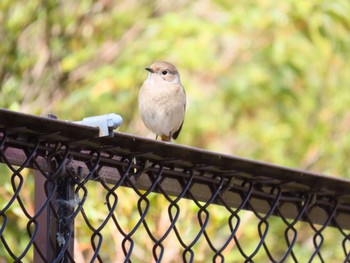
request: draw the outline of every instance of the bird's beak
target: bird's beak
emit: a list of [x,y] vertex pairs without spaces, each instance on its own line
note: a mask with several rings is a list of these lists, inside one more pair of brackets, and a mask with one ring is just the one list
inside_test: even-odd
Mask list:
[[148,67],[144,69],[148,71],[151,73],[154,73],[154,70],[151,68]]

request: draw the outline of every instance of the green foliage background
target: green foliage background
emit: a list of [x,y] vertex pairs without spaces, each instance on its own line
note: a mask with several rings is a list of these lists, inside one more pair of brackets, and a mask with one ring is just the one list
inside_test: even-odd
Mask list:
[[154,136],[145,129],[138,115],[137,98],[138,90],[146,76],[144,68],[156,60],[166,60],[174,63],[179,69],[188,99],[185,123],[177,143],[188,145],[331,175],[350,178],[347,160],[350,155],[350,33],[350,2],[346,0],[323,1],[319,0],[301,1],[297,0],[275,1],[242,0],[238,1],[221,0],[135,1],[86,0],[78,1],[1,0],[0,7],[0,107],[28,113],[43,115],[53,111],[61,120],[79,120],[88,116],[115,112],[123,116],[124,122],[119,131],[150,137]]

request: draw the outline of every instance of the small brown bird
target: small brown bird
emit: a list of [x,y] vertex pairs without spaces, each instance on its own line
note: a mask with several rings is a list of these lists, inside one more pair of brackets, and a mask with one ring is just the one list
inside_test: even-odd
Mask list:
[[144,68],[149,72],[148,77],[144,82],[139,92],[138,99],[141,118],[147,128],[156,134],[156,140],[159,135],[163,141],[170,141],[171,138],[176,139],[181,131],[184,120],[186,104],[186,94],[181,82],[179,73],[175,66],[170,63],[162,61],[158,61],[153,63],[150,67]]

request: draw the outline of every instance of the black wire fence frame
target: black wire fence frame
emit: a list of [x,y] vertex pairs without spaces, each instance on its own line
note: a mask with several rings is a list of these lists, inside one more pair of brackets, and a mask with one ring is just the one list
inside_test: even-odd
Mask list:
[[[74,253],[75,219],[80,215],[91,232],[91,253],[90,262],[103,262],[103,230],[107,223],[113,222],[113,226],[120,236],[122,262],[133,262],[133,254],[136,250],[134,236],[141,228],[152,242],[152,250],[143,252],[151,254],[155,262],[169,262],[165,257],[165,242],[171,235],[175,236],[181,249],[181,254],[171,262],[178,262],[179,257],[185,262],[198,262],[195,246],[204,239],[212,253],[210,262],[253,262],[262,251],[269,262],[297,262],[301,261],[297,248],[300,222],[304,222],[312,232],[312,251],[306,261],[325,262],[325,248],[326,230],[332,228],[338,233],[344,262],[350,262],[349,243],[350,215],[349,180],[288,168],[191,147],[147,139],[133,135],[116,132],[111,136],[99,137],[99,129],[69,122],[0,109],[0,161],[9,174],[13,195],[0,204],[0,255],[5,254],[15,262],[28,260],[29,251],[33,250],[33,262],[78,262]],[[15,203],[19,205],[27,222],[26,226],[28,242],[19,254],[11,247],[6,230],[9,226],[10,212]],[[131,189],[138,197],[135,207],[138,211],[139,217],[133,228],[127,232],[122,226],[117,211],[118,201],[123,202],[117,192],[121,188]],[[104,203],[108,210],[102,223],[97,228],[92,222],[88,211],[84,208],[89,198],[87,185],[90,181],[99,184],[106,193]],[[148,216],[152,207],[150,194],[155,194],[165,199],[168,205],[159,209],[167,211],[169,222],[162,235],[156,235]],[[225,239],[219,246],[213,241],[208,230],[212,205],[221,207],[228,213]],[[181,200],[190,200],[197,208],[196,217],[199,228],[191,241],[186,240],[181,231]],[[257,220],[257,242],[254,250],[245,248],[239,233],[242,232],[242,214],[250,210]],[[273,217],[279,218],[284,224],[283,236],[286,249],[277,255],[267,241]],[[21,196],[24,186],[24,172],[28,167],[35,172],[34,213],[30,212]],[[228,250],[235,250],[242,258],[236,261],[226,256]]]

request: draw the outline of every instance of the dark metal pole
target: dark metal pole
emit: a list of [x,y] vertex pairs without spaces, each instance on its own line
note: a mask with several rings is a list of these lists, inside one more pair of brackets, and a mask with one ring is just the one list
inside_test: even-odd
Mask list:
[[[74,221],[72,217],[76,203],[74,191],[74,181],[70,176],[63,172],[54,178],[45,178],[40,172],[36,172],[35,181],[35,191],[34,195],[35,211],[37,213],[42,209],[40,214],[37,219],[38,225],[38,231],[35,239],[34,262],[38,263],[49,262],[74,262]],[[46,202],[48,198],[50,198],[50,202]]]
[[74,259],[74,218],[72,217],[77,201],[75,198],[74,189],[74,180],[67,174],[62,174],[58,180],[57,195],[56,203],[57,205],[57,214],[58,218],[57,223],[56,244],[58,247],[56,255],[56,262],[67,263]]

